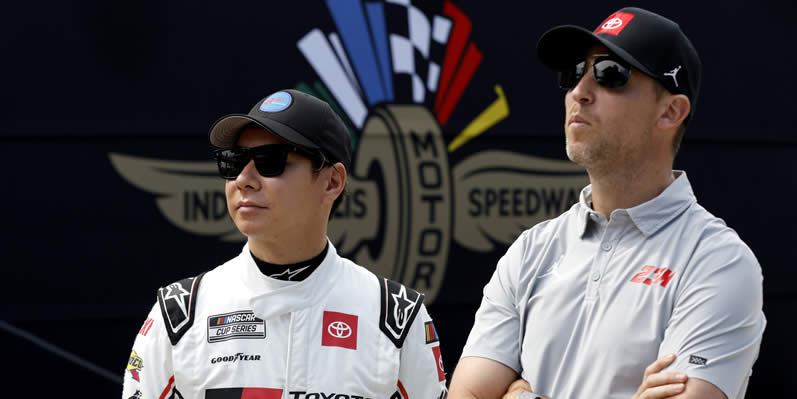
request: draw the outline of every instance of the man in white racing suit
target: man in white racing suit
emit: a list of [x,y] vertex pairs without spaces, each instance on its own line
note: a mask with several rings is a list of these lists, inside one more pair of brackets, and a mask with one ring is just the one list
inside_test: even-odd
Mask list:
[[351,159],[349,135],[343,123],[325,102],[293,89],[276,92],[257,103],[248,114],[232,114],[219,119],[209,131],[221,175],[227,180],[225,189],[230,216],[248,241],[238,256],[208,272],[170,284],[157,292],[157,301],[137,336],[125,372],[122,398],[217,398],[311,399],[444,398],[447,392],[437,332],[423,304],[423,294],[381,277],[339,256],[326,235],[327,221],[343,195]]

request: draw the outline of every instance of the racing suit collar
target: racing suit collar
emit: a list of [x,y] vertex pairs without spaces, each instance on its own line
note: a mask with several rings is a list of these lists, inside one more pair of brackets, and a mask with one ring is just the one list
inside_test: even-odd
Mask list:
[[341,259],[332,243],[328,241],[329,248],[324,259],[315,271],[304,280],[296,282],[273,279],[263,275],[250,255],[247,243],[235,261],[240,264],[241,279],[246,289],[250,291],[250,304],[256,316],[265,320],[273,317],[307,308],[320,302],[327,294],[341,274]]

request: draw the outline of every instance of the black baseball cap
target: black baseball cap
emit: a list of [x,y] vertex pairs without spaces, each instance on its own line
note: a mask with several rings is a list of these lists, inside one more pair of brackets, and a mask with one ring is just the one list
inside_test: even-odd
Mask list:
[[593,31],[574,25],[563,25],[552,28],[543,34],[537,44],[537,54],[542,63],[554,71],[561,71],[570,67],[581,61],[589,48],[595,44],[601,44],[636,69],[658,81],[672,94],[685,94],[690,100],[691,110],[687,120],[691,119],[695,112],[700,83],[702,66],[697,52],[678,24],[658,14],[637,7],[627,7],[617,11],[608,17]]
[[291,89],[284,89],[269,95],[254,105],[248,114],[231,114],[220,118],[212,126],[209,133],[211,145],[220,148],[233,148],[241,132],[246,125],[253,123],[270,131],[288,142],[310,149],[321,149],[333,162],[341,162],[349,171],[351,162],[351,140],[344,122],[326,102],[303,92]]

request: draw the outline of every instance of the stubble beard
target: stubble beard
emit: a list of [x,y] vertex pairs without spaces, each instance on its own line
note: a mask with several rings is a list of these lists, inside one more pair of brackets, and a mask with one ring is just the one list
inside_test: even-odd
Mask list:
[[571,161],[588,169],[598,166],[606,157],[607,150],[606,143],[599,141],[595,143],[571,143],[570,140],[566,139],[566,152],[568,157]]
[[[645,155],[637,149],[628,146],[624,143],[593,137],[597,140],[590,142],[571,142],[566,137],[566,152],[569,159],[573,162],[585,168],[591,177],[595,177],[615,175],[619,173],[627,173],[636,171],[645,162]],[[649,129],[639,134],[648,135],[653,133]]]

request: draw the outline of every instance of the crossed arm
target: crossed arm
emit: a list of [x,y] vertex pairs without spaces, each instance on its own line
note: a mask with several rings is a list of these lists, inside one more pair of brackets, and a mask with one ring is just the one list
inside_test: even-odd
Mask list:
[[[453,375],[450,387],[449,399],[517,399],[522,391],[533,392],[528,382],[518,378],[517,373],[509,367],[499,362],[489,359],[477,357],[467,357],[460,360]],[[639,387],[637,393],[630,399],[705,399],[727,399],[724,393],[711,383],[698,378],[689,378],[683,373],[671,371],[663,372],[661,371],[675,360],[675,355],[668,355],[660,358],[646,368],[642,382]]]
[[466,357],[459,360],[453,375],[449,390],[448,399],[491,399],[500,398],[505,394],[512,383],[519,378],[517,373],[511,368],[499,362],[490,359],[478,357]]

